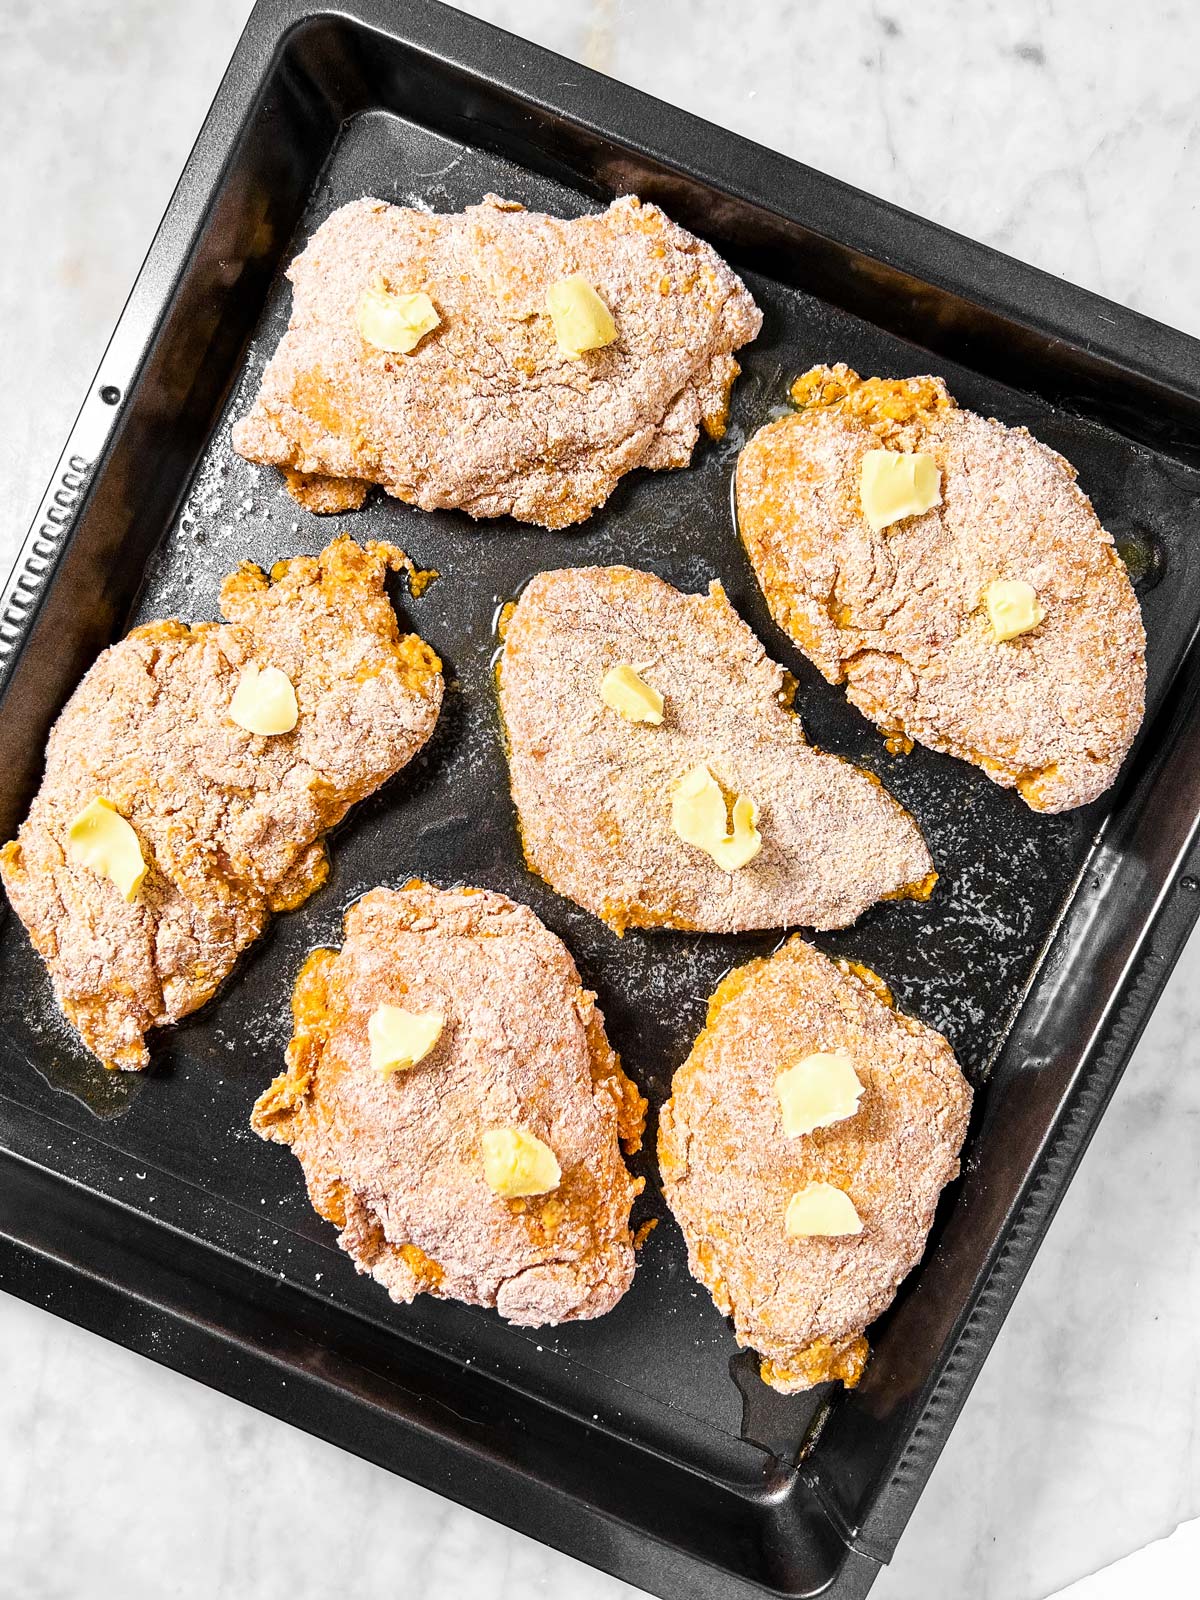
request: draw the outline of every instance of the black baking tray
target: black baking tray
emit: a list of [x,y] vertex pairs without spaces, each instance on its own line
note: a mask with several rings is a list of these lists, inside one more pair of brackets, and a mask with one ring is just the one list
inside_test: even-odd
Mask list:
[[[11,835],[37,785],[46,729],[95,654],[137,619],[215,616],[219,577],[237,563],[317,550],[337,527],[393,539],[443,575],[418,602],[398,591],[398,608],[444,657],[451,689],[438,731],[421,760],[355,813],[334,839],[332,880],[298,912],[279,918],[209,1007],[159,1038],[149,1075],[104,1075],[61,1021],[17,919],[0,907],[0,1285],[663,1596],[862,1595],[888,1559],[1200,907],[1200,344],[427,0],[313,12],[297,0],[264,0],[251,17],[0,604],[0,838]],[[943,1197],[926,1257],[872,1333],[873,1355],[859,1389],[784,1398],[768,1390],[687,1268],[681,1240],[656,1188],[652,1136],[636,1165],[650,1179],[636,1217],[657,1219],[630,1294],[600,1322],[532,1333],[460,1305],[394,1306],[342,1256],[308,1205],[294,1160],[248,1133],[250,1104],[282,1062],[291,982],[307,949],[336,939],[343,907],[375,883],[475,881],[525,899],[573,950],[628,1067],[658,1107],[725,968],[772,948],[774,936],[613,935],[525,872],[517,847],[491,690],[495,610],[540,568],[615,561],[645,566],[690,590],[719,575],[740,611],[801,682],[797,702],[812,740],[870,767],[918,818],[943,876],[929,904],[888,904],[818,944],[883,973],[904,1007],[946,1032],[978,1091],[962,1177]],[[734,391],[730,431],[683,472],[633,475],[582,529],[559,535],[373,500],[357,517],[322,521],[292,506],[275,475],[234,457],[227,437],[287,319],[286,261],[333,206],[364,193],[452,210],[491,190],[567,215],[633,190],[707,238],[744,273],[767,318]],[[782,406],[794,373],[833,358],[873,373],[941,372],[961,403],[1031,429],[1070,458],[1136,577],[1150,641],[1147,724],[1116,790],[1089,809],[1039,817],[969,767],[921,750],[898,758],[771,624],[734,532],[729,489],[736,449]]]

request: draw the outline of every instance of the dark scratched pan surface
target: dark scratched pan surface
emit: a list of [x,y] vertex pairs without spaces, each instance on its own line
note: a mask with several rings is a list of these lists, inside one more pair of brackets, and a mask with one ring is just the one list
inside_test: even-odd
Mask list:
[[[307,950],[339,942],[342,911],[368,888],[419,876],[438,884],[479,883],[528,902],[573,952],[585,982],[597,991],[615,1048],[657,1108],[703,1022],[707,997],[729,967],[774,948],[779,934],[726,937],[634,931],[620,939],[524,868],[509,800],[493,685],[497,611],[538,571],[565,565],[628,562],[693,592],[720,578],[738,610],[801,682],[796,705],[811,741],[870,768],[917,818],[942,876],[930,903],[881,904],[848,931],[816,938],[822,949],[866,962],[891,984],[902,1007],[945,1032],[975,1084],[981,1083],[1097,825],[1092,810],[1040,817],[968,765],[921,750],[890,758],[881,737],[772,625],[735,532],[730,477],[740,444],[785,404],[789,380],[816,361],[842,359],[869,374],[937,369],[962,403],[1031,428],[1078,464],[1084,486],[1139,566],[1178,573],[1189,555],[1173,538],[1171,508],[1197,475],[922,354],[799,292],[752,275],[748,285],[767,316],[762,336],[744,352],[725,440],[700,444],[690,470],[634,476],[580,529],[555,535],[502,520],[477,524],[461,513],[424,513],[376,494],[360,514],[320,519],[294,506],[276,473],[241,461],[229,445],[230,422],[243,412],[289,315],[289,284],[277,276],[242,375],[174,522],[149,566],[133,622],[159,617],[215,618],[221,577],[247,558],[269,568],[277,558],[318,550],[337,531],[392,540],[442,575],[416,603],[396,584],[399,612],[442,655],[450,691],[440,725],[424,754],[337,830],[329,882],[298,912],[281,917],[208,1007],[157,1039],[154,1072],[141,1079],[102,1073],[56,1017],[46,978],[12,917],[0,945],[1,1024],[9,1043],[49,1085],[65,1092],[59,1115],[85,1127],[102,1115],[107,1141],[221,1195],[226,1205],[269,1209],[281,1228],[333,1245],[333,1229],[311,1213],[295,1160],[247,1132],[252,1099],[279,1068],[290,1031],[290,987]],[[735,1347],[724,1321],[687,1277],[683,1244],[657,1192],[652,1136],[634,1166],[649,1179],[639,1214],[663,1219],[646,1246],[633,1290],[603,1322],[532,1334],[503,1329],[489,1315],[433,1305],[398,1311],[334,1252],[328,1270],[349,1297],[401,1327],[470,1340],[481,1329],[519,1365],[530,1341],[584,1362],[630,1392],[629,1405],[678,1407],[733,1437],[741,1430],[741,1396],[728,1371]],[[586,208],[582,196],[387,116],[360,117],[337,143],[287,257],[337,205],[364,194],[452,211],[492,191],[565,216]],[[1166,666],[1156,622],[1171,589],[1141,585],[1157,687]],[[777,1398],[777,1408],[802,1436],[812,1400]],[[657,1353],[650,1377],[638,1374],[636,1352],[652,1325]]]
[[[824,1391],[788,1399],[766,1391],[709,1298],[688,1276],[683,1243],[658,1191],[653,1117],[703,1021],[707,998],[728,968],[774,948],[781,933],[728,937],[631,931],[622,940],[527,872],[517,843],[492,686],[497,612],[535,573],[552,567],[621,562],[647,569],[692,592],[720,578],[736,608],[801,685],[795,703],[810,741],[869,768],[919,821],[941,878],[930,902],[880,904],[847,931],[815,937],[822,950],[862,961],[885,977],[903,1009],[945,1032],[978,1092],[977,1127],[994,1089],[989,1077],[1102,829],[1112,798],[1061,817],[1039,816],[970,766],[920,749],[899,758],[772,624],[737,537],[729,492],[736,453],[753,431],[785,408],[789,381],[815,362],[844,360],[865,374],[940,373],[962,405],[1028,428],[1068,458],[1127,561],[1141,601],[1149,640],[1149,726],[1181,661],[1200,612],[1200,469],[1103,424],[909,342],[806,291],[799,265],[791,282],[748,268],[728,241],[721,242],[766,314],[762,335],[743,352],[726,438],[701,442],[688,470],[630,476],[587,524],[563,534],[412,509],[374,492],[362,513],[321,520],[292,504],[275,472],[242,462],[228,440],[286,323],[291,297],[281,269],[335,206],[364,194],[441,211],[459,209],[491,191],[564,216],[596,206],[596,194],[384,110],[364,110],[333,136],[293,233],[274,242],[269,289],[251,337],[227,368],[223,409],[213,408],[201,451],[178,480],[158,537],[134,543],[122,593],[137,600],[113,616],[108,638],[151,617],[215,618],[220,579],[246,558],[263,564],[319,548],[337,532],[391,540],[441,576],[417,601],[395,582],[398,613],[442,655],[449,692],[438,728],[422,756],[335,831],[330,879],[299,911],[279,917],[207,1007],[153,1041],[153,1069],[143,1076],[105,1075],[56,1013],[47,981],[15,917],[0,909],[0,1089],[45,1118],[86,1186],[91,1150],[129,1158],[124,1203],[153,1215],[158,1184],[193,1198],[178,1227],[393,1334],[496,1374],[505,1384],[730,1484],[760,1485],[766,1462],[794,1463],[816,1421],[845,1403]],[[424,1300],[403,1309],[355,1273],[307,1202],[297,1162],[248,1131],[252,1101],[283,1063],[292,982],[309,949],[339,942],[343,910],[367,889],[416,876],[440,885],[481,884],[524,901],[565,941],[602,1006],[611,1040],[652,1104],[646,1147],[631,1165],[648,1180],[634,1223],[655,1218],[632,1289],[613,1313],[596,1322],[534,1332],[507,1327],[492,1313]],[[12,793],[25,804],[40,738],[28,749]],[[921,1281],[920,1267],[872,1339],[877,1344]],[[953,1193],[941,1208],[930,1256],[935,1256]],[[89,660],[100,639],[71,646]],[[893,1382],[904,1357],[887,1358]]]

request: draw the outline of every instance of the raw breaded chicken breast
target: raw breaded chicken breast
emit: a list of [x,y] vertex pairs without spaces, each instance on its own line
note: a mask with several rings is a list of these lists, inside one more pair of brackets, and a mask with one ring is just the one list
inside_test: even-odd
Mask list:
[[868,1356],[865,1329],[890,1303],[901,1281],[921,1259],[941,1188],[956,1175],[973,1096],[944,1037],[896,1010],[882,981],[859,967],[828,959],[797,936],[770,958],[755,960],[727,975],[710,1000],[706,1026],[677,1073],[660,1121],[659,1156],[666,1198],[687,1239],[690,1268],[734,1326],[738,1342],[760,1352],[763,1381],[787,1394],[836,1378],[853,1387]]
[[[793,386],[800,410],[761,429],[740,454],[737,470],[737,508],[741,534],[774,617],[831,683],[846,683],[848,698],[885,731],[974,763],[1038,811],[1057,812],[1088,803],[1112,785],[1142,721],[1146,677],[1145,636],[1138,602],[1122,560],[1066,460],[1027,432],[959,408],[939,378],[867,379],[841,366],[814,368]],[[862,503],[864,472],[904,470],[923,457],[928,480],[928,507],[873,528]]]
[[[408,559],[393,546],[338,539],[319,555],[278,563],[271,578],[248,562],[224,581],[220,603],[228,624],[159,621],[137,628],[101,655],[67,703],[49,737],[43,782],[17,837],[0,851],[0,875],[12,905],[50,971],[58,1001],[90,1050],[109,1066],[136,1070],[148,1064],[147,1031],[185,1016],[206,1002],[274,912],[299,906],[329,870],[322,836],[358,802],[406,765],[427,741],[438,716],[443,688],[439,659],[415,634],[401,634],[384,586],[385,573]],[[285,732],[251,732],[234,714],[254,724],[281,696],[295,725]],[[135,883],[118,871],[122,854],[142,876]]]
[[603,1021],[566,948],[528,908],[494,892],[468,888],[444,891],[415,880],[401,890],[374,889],[348,910],[342,949],[316,951],[299,975],[293,999],[295,1026],[286,1069],[255,1106],[252,1125],[262,1137],[291,1146],[303,1169],[313,1207],[338,1228],[341,1247],[397,1301],[410,1302],[419,1292],[495,1308],[511,1322],[530,1327],[598,1316],[611,1309],[631,1283],[635,1264],[628,1212],[643,1183],[630,1177],[620,1151],[639,1146],[647,1106],[607,1042]]
[[[233,427],[234,447],[249,460],[285,468],[292,491],[314,511],[360,506],[370,483],[424,509],[459,507],[478,519],[506,515],[553,530],[585,520],[630,469],[686,466],[701,429],[720,436],[738,366],[732,353],[760,330],[761,314],[741,281],[710,247],[634,196],[617,199],[604,212],[568,220],[529,211],[490,194],[460,214],[434,214],[366,198],[341,207],[324,222],[288,270],[293,288],[291,321],[267,367],[251,411]],[[563,298],[561,332],[549,308],[551,291]]]
[[[727,932],[794,925],[842,928],[881,898],[928,895],[936,875],[916,823],[871,775],[806,743],[799,715],[785,706],[786,678],[716,584],[704,595],[686,595],[652,574],[624,567],[571,569],[542,573],[527,586],[506,624],[497,680],[525,859],[545,880],[620,932],[631,926]],[[710,850],[676,830],[689,789],[703,789],[733,843]],[[612,672],[632,672],[661,703],[657,721],[632,719],[606,701]],[[745,820],[753,854],[742,861],[736,836],[738,814]]]

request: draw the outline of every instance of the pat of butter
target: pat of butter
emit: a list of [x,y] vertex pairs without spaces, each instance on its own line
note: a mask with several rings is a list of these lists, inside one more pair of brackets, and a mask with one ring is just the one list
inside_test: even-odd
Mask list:
[[423,292],[409,293],[393,293],[386,288],[381,277],[377,277],[370,287],[361,294],[355,313],[356,326],[364,341],[383,352],[410,354],[424,337],[440,325],[441,318],[428,294]]
[[119,814],[110,802],[102,797],[96,797],[74,818],[67,831],[67,854],[72,861],[110,879],[128,903],[134,900],[147,871],[138,836],[127,820]]
[[435,1046],[445,1027],[445,1016],[437,1011],[412,1012],[390,1004],[380,1004],[369,1018],[367,1028],[372,1068],[386,1075],[411,1068],[425,1058]]
[[849,1058],[841,1052],[815,1052],[780,1072],[775,1079],[775,1092],[780,1104],[785,1136],[790,1138],[811,1133],[814,1129],[828,1127],[855,1115],[864,1089]]
[[1010,640],[1038,626],[1046,615],[1034,588],[1023,580],[997,580],[988,585],[984,593],[984,600],[993,634],[997,641]]
[[494,1192],[506,1198],[514,1198],[541,1194],[554,1190],[561,1181],[561,1170],[553,1151],[540,1138],[524,1129],[513,1127],[486,1130],[481,1137],[485,1179]]
[[759,851],[762,841],[756,827],[757,806],[744,796],[736,796],[732,809],[732,832],[728,831],[729,821],[724,793],[706,766],[701,765],[694,768],[679,781],[673,793],[671,822],[674,831],[684,842],[702,849],[725,871],[731,873],[746,865]]
[[644,681],[633,667],[627,663],[618,663],[605,674],[600,687],[600,696],[604,704],[628,720],[658,725],[663,722],[664,697]]
[[941,476],[932,456],[926,453],[905,453],[876,449],[864,453],[861,466],[860,497],[863,514],[873,530],[877,532],[900,519],[921,514],[940,503]]
[[615,324],[608,308],[591,284],[579,275],[556,280],[548,289],[546,303],[560,351],[570,359],[579,359],[585,351],[605,347],[616,340]]
[[252,662],[242,672],[230,704],[229,715],[234,722],[251,733],[267,736],[279,735],[294,730],[298,720],[298,706],[292,682],[280,669],[269,666],[262,669]]
[[862,1233],[862,1222],[849,1195],[842,1190],[826,1182],[814,1182],[793,1194],[787,1205],[785,1216],[785,1228],[788,1235],[794,1237],[831,1237],[855,1235]]

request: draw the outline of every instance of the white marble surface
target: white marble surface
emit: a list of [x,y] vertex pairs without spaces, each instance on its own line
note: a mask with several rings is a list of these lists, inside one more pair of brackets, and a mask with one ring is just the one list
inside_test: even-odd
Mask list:
[[[1200,333],[1200,104],[1195,85],[1200,9],[1186,4],[1134,8],[1120,0],[1011,0],[1007,4],[726,1],[492,0],[465,8],[1174,324]],[[896,1556],[874,1591],[885,1600],[1036,1600],[1200,1513],[1200,1371],[1194,1330],[1200,1306],[1200,944],[1193,941],[1141,1045]],[[616,1600],[635,1591],[41,1312],[0,1295],[0,1592],[6,1600],[310,1600],[350,1590],[358,1600],[525,1600],[530,1595]],[[0,564],[11,558],[248,9],[242,0],[45,0],[37,7],[0,0],[0,118],[5,248],[0,251],[0,325],[6,381],[0,392]],[[286,1532],[297,1505],[306,1509],[302,1542]]]

